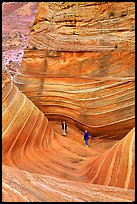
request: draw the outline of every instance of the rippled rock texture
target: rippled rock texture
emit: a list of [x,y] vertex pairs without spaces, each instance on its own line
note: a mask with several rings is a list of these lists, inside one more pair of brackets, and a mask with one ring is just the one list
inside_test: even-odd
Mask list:
[[[50,120],[54,120],[59,121],[62,119],[66,119],[69,124],[73,124],[83,131],[86,127],[91,134],[96,137],[105,137],[110,138],[114,137],[118,139],[122,138],[130,130],[134,127],[134,80],[127,79],[91,78],[84,78],[74,77],[70,78],[62,77],[58,78],[54,77],[47,77],[44,73],[40,74],[39,71],[37,73],[31,72],[27,68],[24,72],[22,68],[19,73],[15,80],[16,84],[23,93],[31,99],[34,103]],[[34,70],[36,71],[38,67]]]
[[[134,74],[135,66],[134,43],[134,30],[129,28],[134,25],[134,3],[116,3],[76,2],[65,3],[61,2],[39,3],[38,13],[31,27],[29,43],[34,48],[24,50],[24,54],[21,66],[14,82],[24,94],[32,100],[49,119],[60,120],[64,118],[70,123],[74,124],[83,131],[86,127],[94,136],[103,137],[112,137],[121,138],[131,130],[134,126]],[[99,41],[98,47],[93,42],[101,37],[105,42],[106,46]],[[80,31],[73,34],[71,32],[71,30]],[[89,43],[85,43],[85,39],[89,39]],[[77,44],[74,44],[75,40],[77,40]],[[98,27],[101,23],[102,28]],[[116,42],[117,47],[113,46]],[[50,47],[46,45],[49,43]]]
[[[29,42],[28,48],[24,50],[24,53],[20,67],[12,82],[3,78],[2,104],[3,106],[2,115],[2,139],[3,179],[3,201],[75,201],[79,202],[86,201],[134,201],[135,160],[134,153],[135,143],[134,145],[135,131],[134,127],[135,117],[134,111],[135,105],[135,78],[134,74],[135,66],[134,40],[135,10],[134,3],[129,2],[40,2],[37,15],[30,29]],[[83,132],[86,128],[92,137],[89,142],[89,148],[84,147]],[[64,119],[67,121],[68,127],[67,137],[62,137],[60,123]]]
[[31,28],[30,37],[30,43],[37,47],[42,49],[42,48],[54,50],[75,51],[98,51],[115,50],[115,48],[121,49],[126,51],[134,50],[134,41],[135,21],[134,23],[135,15],[135,3],[131,2],[81,2],[41,2],[39,5],[38,13],[35,19]]
[[[2,116],[3,120],[2,127],[2,139],[3,187],[3,201],[76,201],[134,201],[134,129],[129,132],[124,138],[108,149],[108,144],[104,145],[104,153],[97,156],[91,156],[96,153],[90,153],[99,146],[93,141],[92,146],[97,145],[93,149],[89,149],[78,143],[68,137],[62,137],[57,131],[53,130],[52,126],[41,111],[10,81],[6,83],[6,79],[3,80],[2,101]],[[83,137],[79,131],[69,128],[69,135],[77,137]]]

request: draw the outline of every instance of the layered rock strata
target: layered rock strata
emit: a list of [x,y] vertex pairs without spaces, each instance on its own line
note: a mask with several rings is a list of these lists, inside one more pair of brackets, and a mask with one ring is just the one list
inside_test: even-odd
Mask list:
[[[3,76],[2,105],[2,128],[3,196],[3,201],[19,201],[32,202],[37,201],[41,202],[46,201],[65,201],[69,202],[74,201],[78,202],[89,201],[101,201],[105,202],[110,201],[135,201],[135,195],[134,188],[135,170],[134,139],[135,135],[134,122],[134,89],[134,62],[135,58],[134,53],[134,16],[135,10],[134,3],[130,2],[41,2],[39,4],[37,16],[31,27],[28,49],[24,49],[24,54],[20,68],[13,80],[14,84],[8,79]],[[68,124],[68,130],[67,137],[61,137],[60,121],[65,119]],[[93,137],[89,142],[89,148],[84,147],[83,133],[86,128]]]
[[40,49],[54,50],[73,51],[98,51],[115,50],[115,48],[122,50],[134,50],[134,41],[135,21],[134,23],[135,15],[135,4],[132,2],[42,2],[39,3],[38,12],[36,17],[32,25],[30,35],[30,44],[35,46]]
[[10,202],[130,202],[134,201],[134,194],[133,190],[121,188],[118,188],[93,184],[89,184],[78,182],[59,179],[53,177],[45,176],[41,174],[36,174],[25,171],[20,170],[10,167],[3,165],[2,171],[3,177],[3,185],[2,194],[3,202],[7,201]]
[[[69,124],[75,124],[82,132],[86,127],[92,135],[98,137],[107,137],[111,138],[114,137],[119,139],[126,135],[134,126],[134,114],[135,86],[133,69],[127,68],[124,65],[122,59],[121,69],[114,70],[112,66],[103,68],[105,69],[98,68],[97,63],[92,67],[93,60],[91,60],[93,53],[71,52],[59,53],[58,56],[49,56],[45,50],[37,50],[33,51],[25,50],[21,66],[17,74],[14,79],[14,82],[18,87],[45,115],[51,120],[61,121],[62,119],[66,119]],[[63,65],[62,60],[64,54],[65,56],[65,62]],[[117,75],[114,78],[113,74]],[[135,56],[132,54],[131,58]]]
[[25,49],[20,69],[13,81],[19,89],[38,106],[48,119],[58,121],[66,118],[69,125],[74,124],[82,131],[86,128],[90,133],[96,137],[121,138],[125,136],[134,126],[134,72],[135,68],[134,41],[134,27],[135,23],[134,18],[134,3],[130,2],[123,3],[111,2],[58,2],[43,2],[39,4],[37,15],[31,27],[29,38],[29,46],[33,46],[33,49]]
[[[130,201],[134,200],[134,191],[129,189],[134,189],[134,129],[123,139],[107,150],[107,145],[105,151],[100,155],[93,157],[91,155],[91,150],[72,140],[63,137],[55,131],[54,131],[43,113],[10,81],[6,82],[5,78],[3,82],[2,99],[2,148],[3,178],[3,201],[84,201],[97,201],[101,200],[106,201],[125,201],[123,200]],[[94,183],[113,186],[115,187],[112,188],[94,185]],[[104,177],[104,166],[109,169],[108,174]],[[79,138],[82,134],[77,131],[75,133]],[[105,190],[107,197],[103,196]],[[116,171],[118,165],[120,171]],[[79,193],[77,192],[76,188],[79,188]],[[95,173],[96,167],[99,170]],[[73,196],[72,191],[76,194]],[[82,191],[85,187],[86,191]],[[97,198],[94,194],[98,194]],[[113,196],[110,195],[113,191]],[[35,190],[37,187],[37,194]],[[86,195],[88,191],[89,196]],[[86,183],[91,182],[92,184]],[[113,179],[114,176],[116,180]],[[118,187],[120,187],[120,192]],[[54,194],[55,200],[53,197]]]
[[[117,143],[111,148],[96,158],[93,158],[93,161],[89,163],[89,168],[87,171],[89,181],[93,183],[98,183],[104,185],[110,185],[125,188],[129,188],[134,189],[135,185],[135,179],[134,181],[135,171],[135,129],[133,128],[124,138]],[[107,172],[106,170],[107,167]]]

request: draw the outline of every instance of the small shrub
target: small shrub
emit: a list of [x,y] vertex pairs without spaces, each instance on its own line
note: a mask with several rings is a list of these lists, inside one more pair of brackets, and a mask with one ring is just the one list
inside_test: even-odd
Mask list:
[[30,31],[33,32],[36,30],[34,28],[30,28]]
[[120,16],[120,17],[127,16],[127,13],[126,12],[122,12]]
[[115,45],[115,49],[119,46]]
[[132,25],[130,30],[133,31],[135,31],[135,27],[136,26]]
[[110,11],[109,16],[110,17],[115,15],[113,11]]
[[33,46],[33,50],[36,50],[37,49],[36,46]]
[[84,159],[75,159],[70,162],[74,163],[78,163]]

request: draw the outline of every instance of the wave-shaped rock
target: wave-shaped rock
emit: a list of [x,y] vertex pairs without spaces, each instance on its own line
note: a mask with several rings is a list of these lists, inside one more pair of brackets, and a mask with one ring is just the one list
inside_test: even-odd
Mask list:
[[[101,201],[105,202],[110,201],[135,201],[135,195],[134,188],[135,172],[134,137],[135,133],[134,124],[135,117],[134,110],[135,105],[134,96],[135,88],[134,69],[135,65],[134,46],[134,18],[135,8],[132,2],[119,3],[115,2],[40,2],[38,13],[31,27],[30,36],[30,44],[33,48],[25,49],[21,65],[16,75],[13,79],[3,74],[2,89],[2,183],[3,202],[11,201],[14,202],[19,201],[32,202],[37,201],[41,202],[46,201],[67,201],[65,202]],[[92,137],[89,142],[89,148],[84,146],[83,135],[84,129],[87,129]],[[61,132],[61,126],[60,122],[65,119],[68,125],[67,137],[62,137]]]
[[134,127],[127,135],[112,147],[101,155],[95,158],[94,157],[92,162],[90,162],[89,167],[87,171],[87,175],[90,182],[103,185],[118,186],[116,187],[129,188],[134,189],[135,187],[135,179],[134,181],[135,173],[135,145],[135,132]]
[[133,190],[121,188],[118,188],[93,184],[89,184],[78,182],[64,180],[42,175],[43,174],[36,174],[25,171],[22,171],[14,168],[8,167],[4,165],[2,169],[3,169],[2,173],[3,177],[3,184],[2,192],[3,202],[7,201],[10,202],[130,202],[134,200],[134,195]]
[[[108,137],[123,138],[134,126],[134,80],[135,61],[134,48],[134,29],[130,30],[130,26],[134,26],[134,3],[126,2],[123,6],[123,3],[116,3],[107,2],[103,3],[97,2],[72,2],[68,3],[60,2],[43,2],[39,4],[37,15],[32,25],[29,38],[30,44],[34,49],[25,49],[20,69],[14,79],[14,83],[26,96],[32,100],[37,107],[45,114],[48,119],[58,121],[65,118],[69,124],[74,124],[83,131],[86,127],[90,133],[97,137]],[[99,41],[97,49],[93,49],[96,47],[96,39],[99,39],[100,34],[108,47],[107,47]],[[73,35],[70,31],[75,29],[79,33]],[[51,35],[57,35],[50,42]],[[99,27],[101,21],[103,32]],[[59,31],[62,26],[63,22],[63,32]],[[85,39],[88,39],[88,43],[85,43]],[[70,33],[65,30],[66,26]],[[117,47],[113,46],[117,42]],[[108,49],[109,46],[114,49]],[[131,40],[127,40],[129,36]],[[67,41],[64,36],[67,36]],[[77,39],[77,44],[74,43]]]
[[[76,142],[67,138],[63,137],[55,131],[51,127],[43,113],[9,80],[6,84],[4,79],[3,83],[2,98],[2,148],[3,176],[3,201],[54,201],[97,201],[101,200],[106,201],[110,201],[114,200],[125,201],[134,200],[134,191],[130,190],[125,190],[125,188],[133,189],[134,177],[134,161],[133,140],[132,136],[134,130],[129,133],[126,137],[99,156],[91,158],[91,150]],[[105,162],[103,166],[107,166],[108,171],[108,175],[105,180],[104,185],[108,185],[121,187],[124,189],[118,189],[94,185],[94,180],[99,184],[102,184],[102,179],[104,180],[102,161]],[[117,182],[107,183],[108,179],[110,182],[111,173],[116,176]],[[115,170],[115,166],[119,165],[115,160],[117,156],[120,165],[119,170],[119,175]],[[100,170],[99,174],[97,170],[94,178],[92,178],[93,173],[92,166]],[[126,180],[122,179],[122,174],[126,175]],[[76,133],[80,138],[81,133],[76,131]],[[104,197],[104,190],[107,195],[107,197]],[[76,191],[78,186],[79,192]],[[97,198],[94,194],[98,194]],[[87,190],[83,191],[84,187]],[[110,195],[113,191],[113,196]],[[90,181],[92,185],[88,183]],[[36,194],[36,188],[38,189]],[[122,165],[124,161],[124,166]],[[122,167],[124,168],[122,172]]]
[[[74,124],[82,130],[86,128],[90,131],[92,135],[99,137],[110,137],[121,138],[131,130],[134,126],[134,102],[135,98],[134,91],[135,93],[134,77],[132,77],[133,72],[128,68],[128,77],[122,77],[120,71],[116,74],[120,77],[113,77],[111,74],[113,70],[113,67],[110,68],[110,71],[106,68],[108,75],[100,76],[97,74],[99,70],[97,66],[92,71],[92,64],[89,63],[89,68],[83,64],[87,64],[90,58],[90,53],[86,60],[86,56],[83,63],[79,60],[87,54],[85,53],[81,53],[81,58],[79,57],[80,53],[76,53],[76,58],[73,57],[75,63],[79,64],[75,73],[75,67],[73,67],[73,63],[68,57],[68,65],[72,68],[64,67],[62,61],[60,64],[61,57],[59,57],[59,61],[55,60],[57,69],[51,62],[51,57],[46,57],[46,52],[41,50],[36,51],[26,51],[22,60],[22,64],[17,74],[14,79],[14,82],[19,89],[45,114],[48,119],[59,121],[64,118],[66,119],[69,124]],[[96,76],[92,76],[94,72]],[[74,52],[69,55],[72,56]],[[124,71],[124,65],[122,66]],[[75,75],[76,71],[78,75]]]

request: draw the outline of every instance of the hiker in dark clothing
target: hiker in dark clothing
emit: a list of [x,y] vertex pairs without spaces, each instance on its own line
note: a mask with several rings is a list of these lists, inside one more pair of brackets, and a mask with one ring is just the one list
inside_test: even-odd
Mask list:
[[65,121],[64,121],[61,123],[62,127],[62,135],[65,136],[66,136],[67,130],[67,125]]
[[85,142],[85,146],[88,147],[89,134],[87,130],[85,130],[84,138]]

